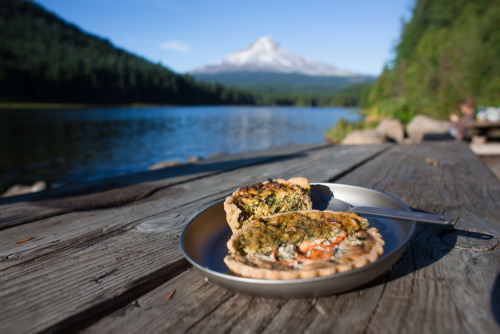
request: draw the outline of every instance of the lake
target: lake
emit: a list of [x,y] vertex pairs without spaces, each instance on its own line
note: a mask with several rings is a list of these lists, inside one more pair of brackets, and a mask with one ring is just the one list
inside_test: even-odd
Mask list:
[[361,118],[356,109],[350,108],[274,107],[241,107],[201,106],[197,107],[138,107],[56,110],[0,110],[0,191],[4,191],[13,184],[30,184],[42,179],[50,185],[83,182],[121,174],[147,170],[151,166],[161,161],[172,160],[184,161],[193,156],[206,158],[215,153],[238,153],[291,144],[322,143],[327,130],[340,119],[357,120]]

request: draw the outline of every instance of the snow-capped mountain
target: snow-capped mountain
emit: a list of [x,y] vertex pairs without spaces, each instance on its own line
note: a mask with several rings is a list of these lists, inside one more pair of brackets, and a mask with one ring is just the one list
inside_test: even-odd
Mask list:
[[297,55],[275,42],[270,36],[261,37],[247,48],[229,55],[221,61],[213,65],[209,65],[190,72],[192,74],[215,74],[231,72],[264,72],[287,73],[298,73],[313,76],[341,76],[346,77],[359,75],[355,73],[339,69],[333,66],[323,63],[313,61]]

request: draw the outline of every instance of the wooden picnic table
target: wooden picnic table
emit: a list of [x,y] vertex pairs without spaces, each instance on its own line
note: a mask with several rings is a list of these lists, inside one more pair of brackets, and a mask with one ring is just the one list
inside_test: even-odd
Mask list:
[[[0,200],[0,333],[74,332],[93,333],[219,332],[252,333],[296,332],[377,333],[498,333],[500,329],[500,183],[466,144],[451,142],[432,142],[420,144],[392,144],[349,146],[324,144],[281,147],[129,175]],[[306,177],[312,182],[330,182],[371,188],[398,198],[414,210],[454,216],[453,224],[448,226],[418,223],[416,233],[400,259],[388,270],[368,284],[347,292],[325,297],[288,299],[255,297],[223,288],[207,280],[183,255],[180,243],[181,233],[188,222],[205,209],[222,201],[238,187],[272,178],[288,178],[296,176]]]
[[498,140],[500,128],[500,121],[492,122],[494,121],[475,121],[467,124],[466,127],[471,131],[473,135],[481,137],[485,139],[497,138]]

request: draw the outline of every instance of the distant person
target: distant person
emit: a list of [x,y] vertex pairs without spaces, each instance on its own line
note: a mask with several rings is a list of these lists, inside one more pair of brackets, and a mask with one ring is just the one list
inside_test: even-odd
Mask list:
[[468,129],[467,124],[473,122],[476,116],[476,104],[474,98],[468,98],[460,103],[460,109],[463,115],[461,116],[454,113],[450,114],[450,119],[453,123],[450,132],[451,136],[457,141],[468,139]]

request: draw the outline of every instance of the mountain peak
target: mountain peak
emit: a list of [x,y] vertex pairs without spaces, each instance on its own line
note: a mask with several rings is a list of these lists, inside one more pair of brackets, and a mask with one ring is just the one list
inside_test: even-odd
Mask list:
[[333,66],[304,58],[293,53],[280,45],[270,36],[263,36],[248,47],[244,49],[229,55],[217,63],[192,71],[191,74],[213,74],[226,72],[264,72],[287,73],[298,73],[315,76],[355,76],[357,74],[339,69]]
[[270,36],[264,36],[260,38],[250,46],[251,49],[268,50],[273,50],[278,48],[278,45],[274,39]]

